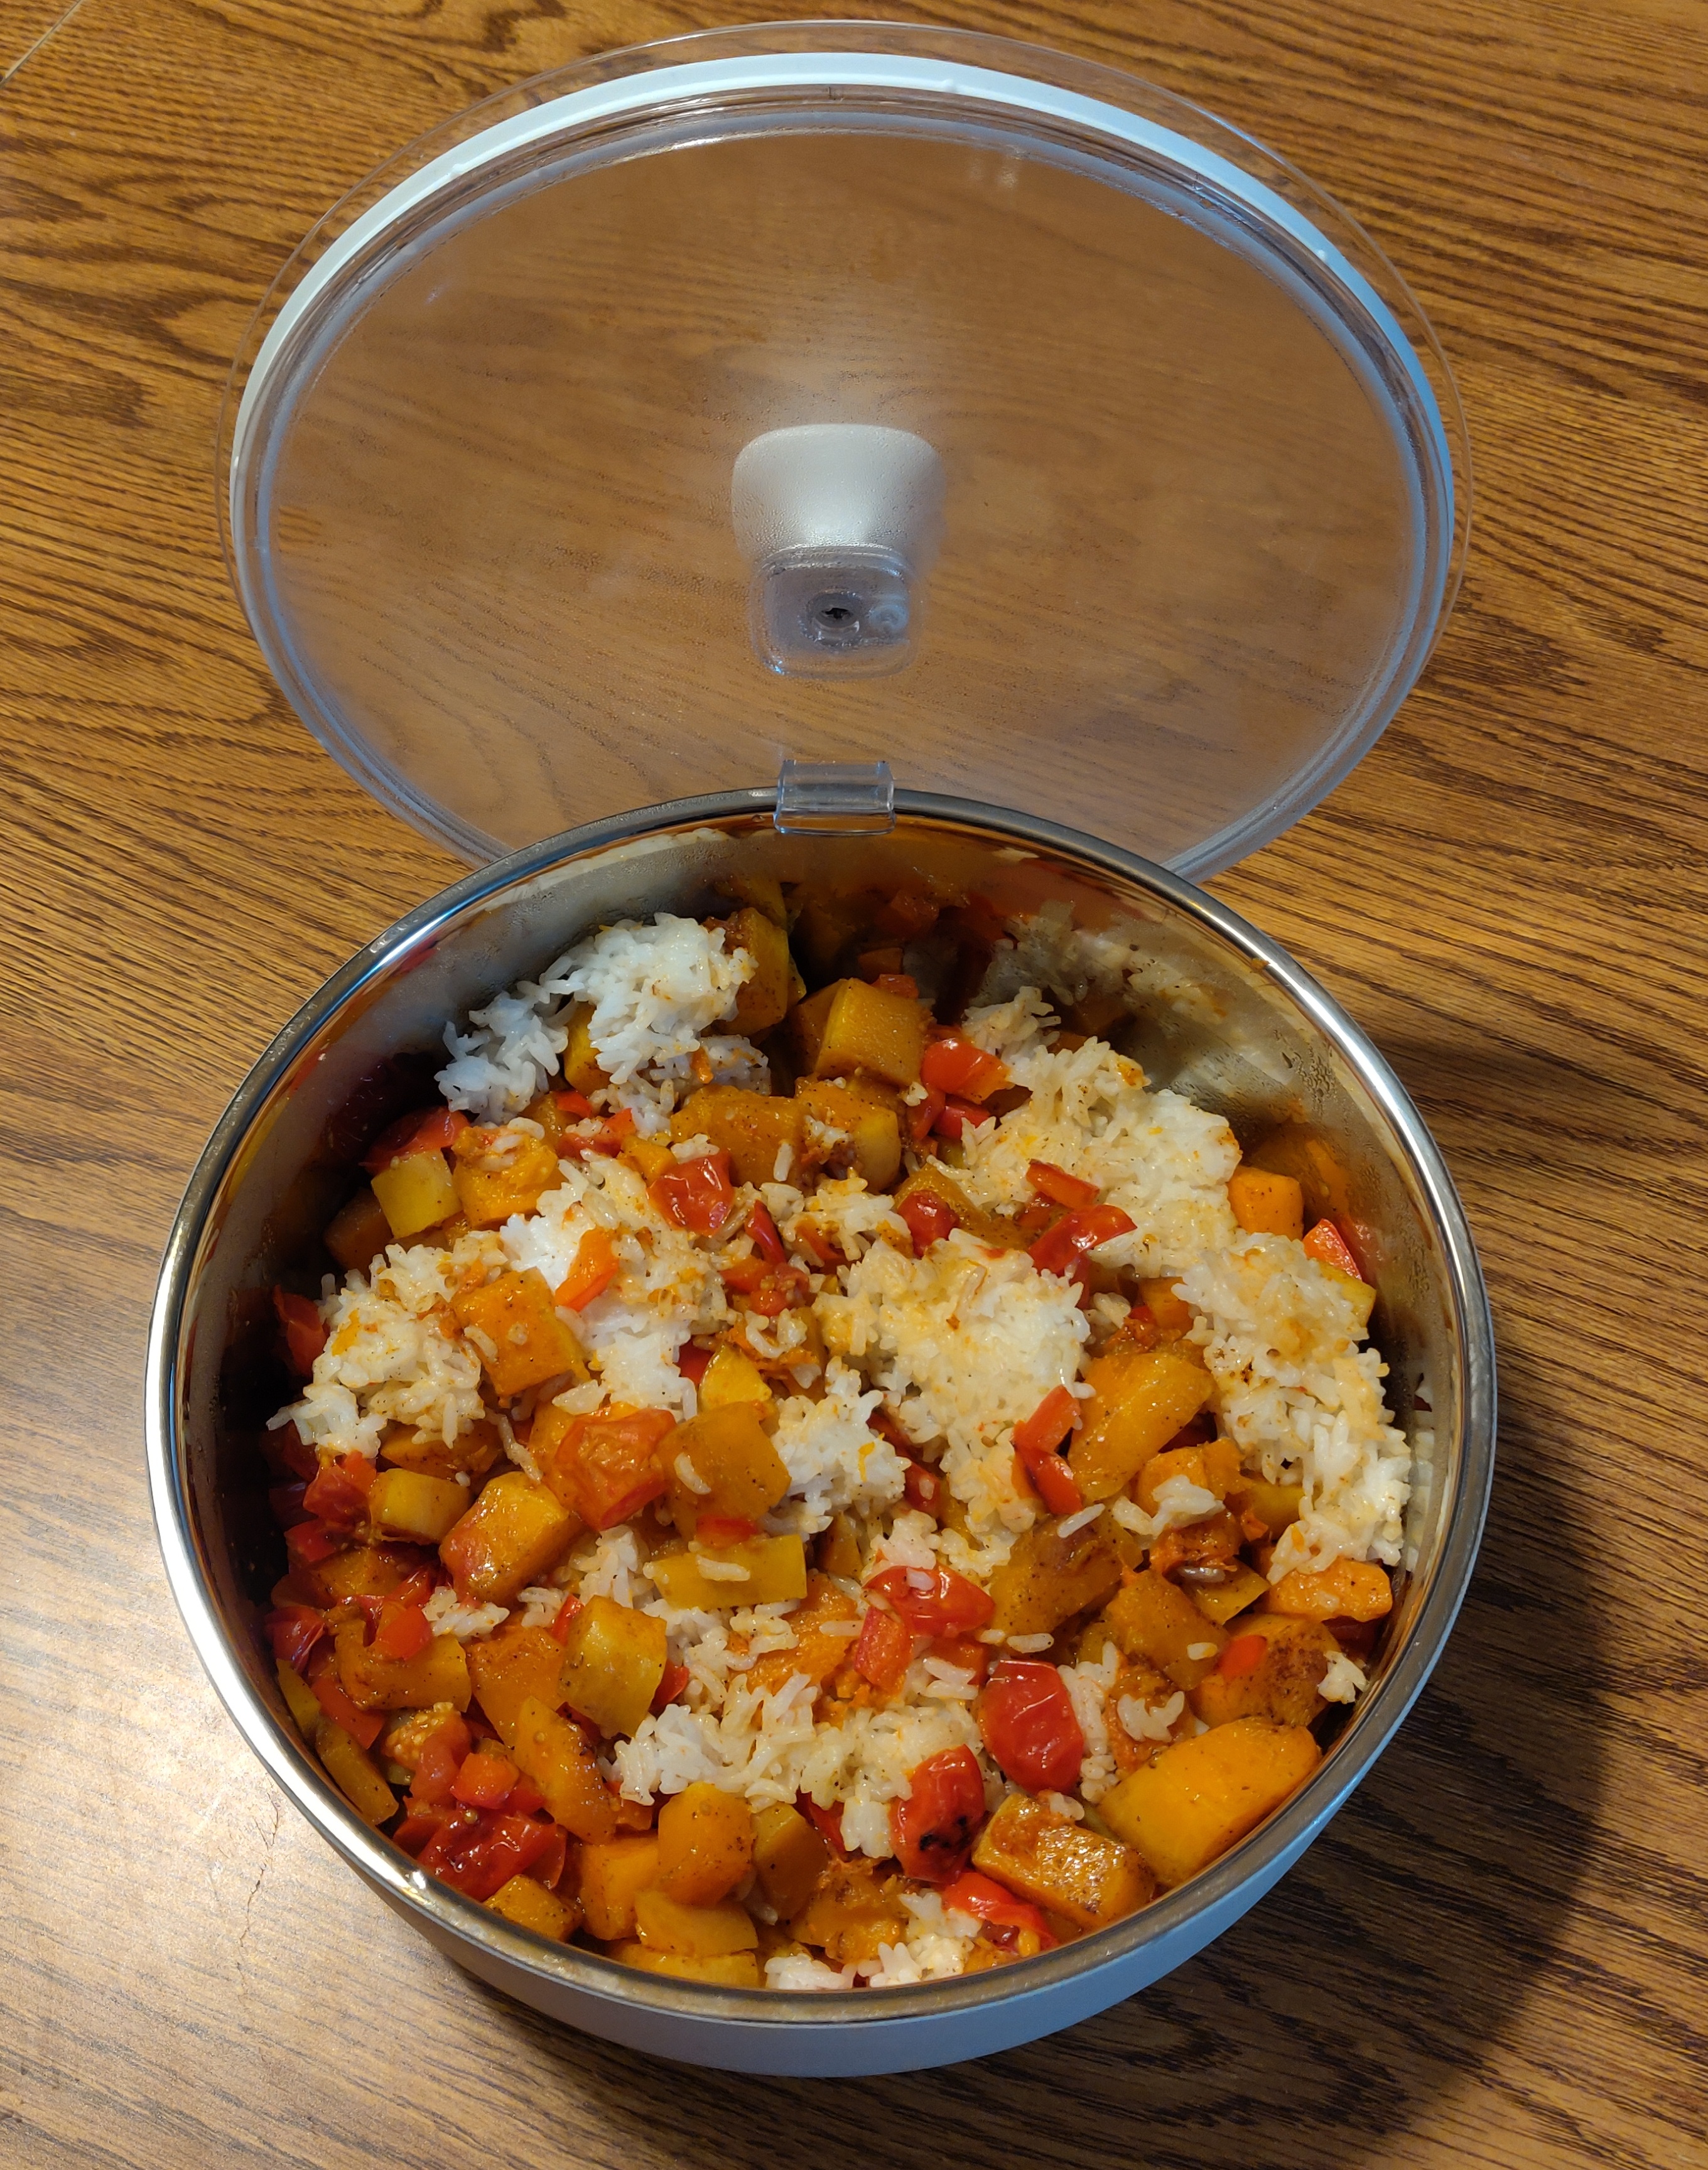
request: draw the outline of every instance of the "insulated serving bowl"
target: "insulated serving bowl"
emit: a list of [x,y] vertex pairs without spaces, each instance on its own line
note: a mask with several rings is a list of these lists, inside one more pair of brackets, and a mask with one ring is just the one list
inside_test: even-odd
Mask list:
[[[984,2055],[1068,2024],[1133,1993],[1195,1954],[1261,1897],[1321,1830],[1390,1740],[1438,1657],[1473,1566],[1491,1470],[1495,1390],[1491,1328],[1475,1255],[1446,1168],[1401,1086],[1358,1029],[1282,949],[1201,891],[1163,869],[1089,838],[977,804],[902,793],[887,835],[789,835],[776,828],[770,791],[677,801],[563,835],[476,873],[404,917],[352,959],[279,1035],[237,1094],[196,1168],[169,1244],[153,1326],[147,1401],[151,1482],[169,1579],[202,1660],[233,1720],[285,1793],[371,1888],[459,1964],[535,2008],[629,2046],[693,2063],[770,2073],[856,2075]],[[836,1996],[715,1989],[638,1972],[573,1947],[548,1944],[434,1879],[359,1819],[301,1744],[280,1700],[257,1624],[279,1563],[255,1437],[264,1419],[270,1288],[285,1270],[324,1263],[318,1232],[354,1184],[379,1080],[403,1057],[436,1057],[445,1023],[613,918],[709,910],[721,877],[736,870],[833,888],[924,879],[984,896],[1009,915],[1059,900],[1087,927],[1138,922],[1167,991],[1110,1031],[1153,1078],[1222,1112],[1247,1143],[1286,1122],[1322,1149],[1379,1293],[1373,1333],[1388,1363],[1389,1403],[1414,1447],[1415,1478],[1398,1601],[1367,1692],[1312,1778],[1274,1817],[1191,1882],[1110,1929],[1031,1959],[961,1980]]]

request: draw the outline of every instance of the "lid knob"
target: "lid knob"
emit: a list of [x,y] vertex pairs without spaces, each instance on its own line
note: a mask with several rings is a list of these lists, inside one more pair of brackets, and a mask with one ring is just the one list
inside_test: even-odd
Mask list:
[[942,462],[931,446],[915,434],[875,425],[822,423],[769,431],[747,443],[736,458],[731,477],[731,518],[737,543],[755,570],[749,591],[749,625],[754,649],[767,668],[784,675],[817,676],[878,676],[902,669],[917,652],[921,583],[934,561],[941,538],[945,486]]

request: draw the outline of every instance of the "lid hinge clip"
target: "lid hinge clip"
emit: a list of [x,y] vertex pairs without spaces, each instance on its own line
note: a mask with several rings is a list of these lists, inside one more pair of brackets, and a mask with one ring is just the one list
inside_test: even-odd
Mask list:
[[894,781],[887,762],[816,763],[784,758],[780,766],[774,817],[775,828],[784,833],[887,833],[895,828]]

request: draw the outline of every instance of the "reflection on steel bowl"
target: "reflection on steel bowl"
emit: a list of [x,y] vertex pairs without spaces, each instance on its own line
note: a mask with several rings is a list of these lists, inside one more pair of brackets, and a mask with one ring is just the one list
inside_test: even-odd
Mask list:
[[667,2055],[754,2070],[865,2071],[946,2060],[1023,2040],[1124,1996],[1202,1945],[1272,1883],[1363,1773],[1423,1681],[1464,1590],[1487,1490],[1493,1414],[1490,1334],[1475,1256],[1433,1146],[1380,1061],[1285,956],[1186,885],[1089,841],[948,802],[914,799],[887,836],[782,836],[746,794],[571,835],[470,879],[363,953],[269,1052],[210,1145],[174,1233],[156,1315],[152,1443],[158,1515],[175,1589],[221,1692],[271,1771],[373,1885],[466,1965],[549,2012]]

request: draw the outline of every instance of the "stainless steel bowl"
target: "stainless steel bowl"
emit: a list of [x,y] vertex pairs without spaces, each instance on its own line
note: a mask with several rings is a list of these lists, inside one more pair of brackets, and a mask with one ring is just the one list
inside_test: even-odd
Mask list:
[[[172,1590],[212,1683],[244,1737],[290,1799],[372,1889],[458,1964],[529,2005],[593,2034],[683,2062],[772,2074],[855,2075],[914,2068],[989,2054],[1064,2027],[1136,1992],[1193,1954],[1243,1914],[1293,1863],[1358,1783],[1404,1717],[1439,1655],[1472,1572],[1492,1470],[1496,1386],[1491,1322],[1476,1255],[1447,1169],[1410,1098],[1361,1031],[1283,951],[1232,912],[1170,873],[1091,838],[971,802],[903,793],[888,836],[779,834],[769,789],[673,802],[560,836],[483,869],[414,911],[351,959],[276,1039],[235,1096],[195,1168],[166,1249],[147,1359],[147,1447],[156,1519]],[[602,920],[704,908],[721,872],[736,865],[828,885],[921,872],[997,896],[1015,910],[1064,897],[1088,924],[1119,914],[1139,919],[1197,999],[1132,1018],[1123,1040],[1153,1077],[1224,1113],[1245,1141],[1284,1120],[1335,1141],[1379,1293],[1374,1332],[1388,1362],[1390,1405],[1414,1444],[1415,1487],[1400,1595],[1370,1687],[1311,1779],[1276,1815],[1192,1882],[1111,1929],[1036,1959],[966,1979],[840,1996],[710,1988],[640,1973],[576,1948],[547,1944],[437,1882],[363,1823],[323,1776],[289,1724],[258,1635],[263,1488],[244,1378],[275,1279],[308,1255],[351,1178],[343,1114],[377,1066],[402,1052],[436,1050],[445,1020],[544,962]]]

